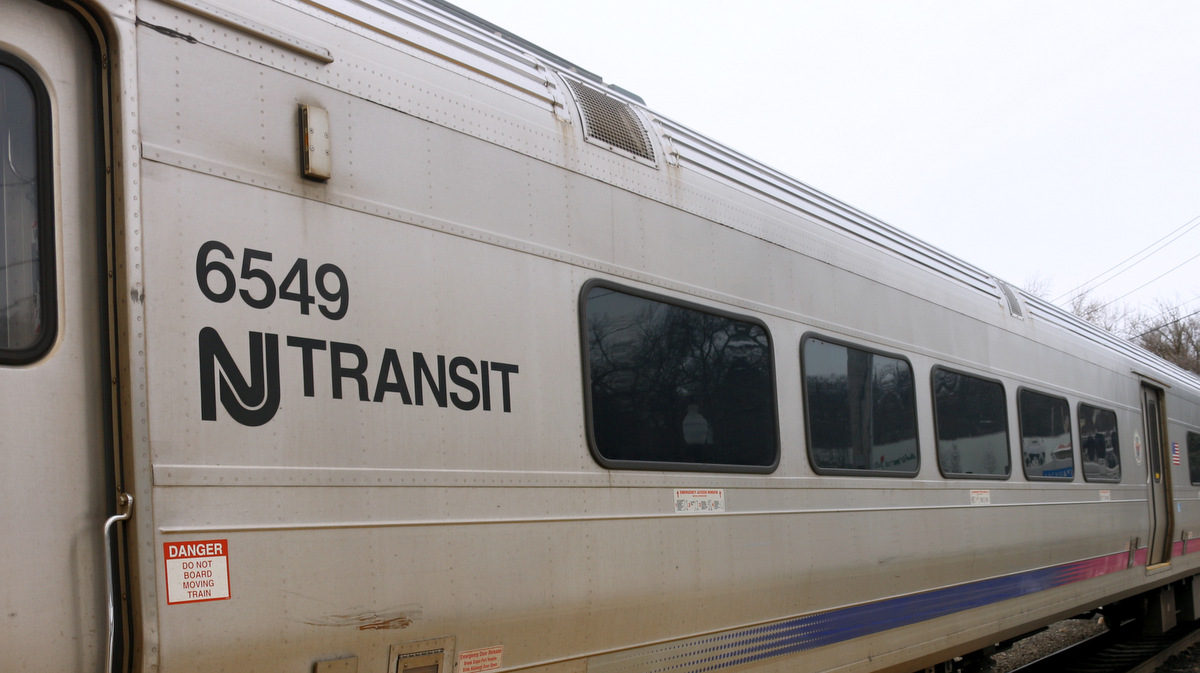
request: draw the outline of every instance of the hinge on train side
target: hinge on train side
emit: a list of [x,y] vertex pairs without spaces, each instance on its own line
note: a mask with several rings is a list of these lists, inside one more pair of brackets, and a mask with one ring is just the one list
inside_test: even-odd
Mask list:
[[666,163],[671,166],[680,166],[680,155],[673,145],[672,138],[667,132],[660,133],[660,138],[665,156],[664,157]]
[[1139,542],[1139,537],[1131,537],[1129,544],[1127,565],[1127,569],[1134,567],[1136,559],[1136,554]]
[[536,71],[543,77],[543,82],[552,101],[552,106],[555,114],[558,120],[568,124],[572,123],[571,118],[566,108],[567,100],[565,95],[557,79],[544,64],[539,62],[535,64]]
[[300,124],[300,148],[302,176],[307,179],[322,182],[329,180],[332,176],[331,140],[330,135],[330,118],[327,110],[306,104],[299,104]]

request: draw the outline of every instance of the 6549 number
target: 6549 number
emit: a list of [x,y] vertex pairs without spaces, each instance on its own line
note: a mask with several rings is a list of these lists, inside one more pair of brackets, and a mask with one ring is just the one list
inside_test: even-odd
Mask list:
[[[217,303],[229,302],[236,294],[249,306],[256,309],[265,309],[273,305],[277,299],[297,302],[301,315],[309,315],[311,306],[316,304],[321,314],[332,320],[339,320],[346,315],[349,304],[349,288],[345,273],[337,265],[325,263],[319,266],[311,278],[321,301],[310,291],[309,261],[304,258],[296,259],[278,286],[269,270],[274,257],[271,252],[245,248],[241,258],[240,275],[235,276],[234,270],[228,262],[236,259],[231,249],[220,241],[208,241],[200,247],[196,259],[196,277],[201,292],[210,300]],[[330,287],[330,276],[336,280]],[[239,289],[239,277],[243,284]]]

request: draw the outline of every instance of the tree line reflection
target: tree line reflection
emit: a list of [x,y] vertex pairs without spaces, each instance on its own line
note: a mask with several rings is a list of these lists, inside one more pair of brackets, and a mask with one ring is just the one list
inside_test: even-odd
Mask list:
[[600,454],[608,460],[766,467],[775,463],[778,443],[770,342],[766,330],[756,324],[597,286],[588,291],[585,301],[585,326],[587,338],[593,438]]

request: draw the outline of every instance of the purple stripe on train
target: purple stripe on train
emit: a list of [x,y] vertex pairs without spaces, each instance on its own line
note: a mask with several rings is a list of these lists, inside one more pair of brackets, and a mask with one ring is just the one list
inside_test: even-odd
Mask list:
[[[704,673],[807,650],[885,631],[1116,572],[1129,567],[1130,556],[1127,551],[1101,557],[844,608],[720,634],[695,638],[594,659],[588,669],[613,673],[633,669],[657,673]],[[1148,549],[1135,551],[1133,565],[1146,565]],[[1177,556],[1183,553],[1183,542],[1176,542],[1174,551]]]

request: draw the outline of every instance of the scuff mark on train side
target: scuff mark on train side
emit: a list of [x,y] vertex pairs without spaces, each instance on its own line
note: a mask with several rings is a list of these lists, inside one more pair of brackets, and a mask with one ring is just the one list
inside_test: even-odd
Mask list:
[[359,630],[384,630],[403,629],[410,626],[421,617],[422,611],[420,605],[406,605],[377,611],[373,610],[343,614],[338,614],[306,619],[303,623],[313,626],[332,627],[353,627]]

